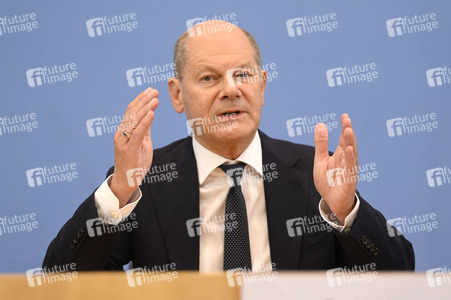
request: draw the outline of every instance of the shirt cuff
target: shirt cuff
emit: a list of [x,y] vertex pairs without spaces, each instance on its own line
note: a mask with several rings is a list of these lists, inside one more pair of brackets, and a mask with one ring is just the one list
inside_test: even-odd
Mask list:
[[98,217],[104,219],[105,223],[109,224],[116,225],[130,215],[138,203],[142,196],[142,192],[139,188],[134,191],[127,203],[123,208],[119,209],[119,201],[110,188],[109,184],[113,175],[113,174],[108,177],[96,191],[94,195],[95,205],[97,209]]
[[325,201],[323,201],[323,197],[320,201],[319,206],[319,210],[322,217],[331,227],[341,232],[346,229],[347,232],[351,227],[357,215],[359,208],[360,204],[360,200],[357,194],[355,194],[356,200],[355,206],[345,219],[344,225],[341,225],[340,223],[331,210]]

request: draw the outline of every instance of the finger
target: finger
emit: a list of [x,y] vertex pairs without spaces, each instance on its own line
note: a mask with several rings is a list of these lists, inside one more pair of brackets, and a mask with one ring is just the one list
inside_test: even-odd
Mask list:
[[349,115],[347,113],[343,113],[341,117],[341,123],[343,123],[343,121],[345,118],[349,118]]
[[334,152],[335,161],[336,163],[334,167],[342,167],[342,160],[344,159],[343,155],[344,155],[345,144],[345,140],[343,132],[343,129],[342,131],[339,138],[339,142]]
[[345,151],[345,156],[344,154],[345,159],[344,160],[346,167],[350,168],[354,168],[356,166],[356,162],[354,152],[354,150],[352,146],[348,146]]
[[149,110],[145,117],[143,118],[137,127],[134,131],[129,141],[129,147],[134,148],[139,148],[141,145],[145,136],[150,136],[150,128],[155,116],[155,114],[153,110]]
[[354,156],[357,156],[357,142],[354,130],[353,131],[352,125],[349,118],[348,120],[347,118],[347,127],[345,128],[343,136],[344,136],[345,144],[345,149],[349,146],[351,146],[353,148]]
[[131,102],[130,101],[129,107],[133,107],[133,106],[144,98],[147,97],[145,96],[154,90],[154,89],[150,87],[147,88],[147,89],[142,92]]
[[315,159],[314,157],[315,162],[317,161],[321,161],[326,159],[329,157],[328,146],[328,133],[327,126],[323,123],[318,123],[315,127],[314,137],[315,149]]
[[149,109],[155,110],[158,105],[158,101],[152,101],[158,97],[158,90],[154,89],[149,91],[142,97],[141,97],[139,102],[137,102],[133,105],[129,105],[125,114],[124,113],[124,118],[120,125],[121,130],[131,134],[136,127],[142,119],[147,113]]
[[136,106],[141,100],[146,99],[147,99],[147,95],[153,91],[154,90],[150,87],[149,87],[138,95],[133,101],[129,103],[125,112],[124,115],[123,119],[116,132],[115,137],[118,137],[124,131],[125,131],[129,133],[133,127],[126,123],[128,122],[133,123],[131,122],[136,121]]
[[337,154],[337,159],[339,154],[341,155],[343,153],[339,150],[344,151],[345,147],[346,147],[345,143],[344,134],[344,128],[345,130],[344,121],[346,117],[347,119],[348,115],[345,113],[344,113],[341,118],[342,129],[341,132],[339,139],[339,142],[335,151],[334,154],[334,156],[336,152]]
[[[151,138],[150,131],[151,125],[153,121],[154,117],[154,110],[158,107],[159,103],[159,99],[155,98],[152,103],[148,105],[148,111],[135,130],[134,133],[130,139],[131,145],[133,147],[137,145],[141,145],[143,140],[146,136],[150,139]],[[135,140],[131,138],[136,137]]]
[[141,121],[147,114],[150,110],[155,110],[158,106],[159,101],[158,98],[153,98],[152,100],[143,107],[136,113],[133,113],[132,117],[130,117],[130,119],[125,121],[125,117],[123,123],[121,123],[121,124],[126,132],[131,134]]
[[159,94],[158,90],[154,89],[153,89],[142,97],[140,100],[130,107],[130,112],[136,112],[143,108],[146,105],[151,102],[154,98],[158,98]]
[[343,135],[348,129],[351,129],[352,133],[352,140],[347,139],[346,135],[345,138],[345,144],[343,147],[347,146],[348,145],[347,143],[351,142],[351,144],[355,149],[357,148],[357,144],[355,136],[355,133],[353,128],[351,119],[349,118],[348,114],[343,114],[342,119],[342,131]]
[[336,165],[335,167],[340,167],[341,165],[341,161],[343,160],[344,144],[344,138],[341,134],[340,136],[340,141],[335,150],[333,156],[335,157]]
[[141,120],[137,118],[136,114],[144,107],[154,99],[158,97],[158,91],[155,89],[151,89],[153,90],[150,90],[141,97],[140,98],[138,102],[133,102],[129,104],[124,115],[124,120],[134,120],[139,122]]
[[345,162],[343,168],[346,168],[345,176],[347,177],[346,182],[349,184],[344,184],[342,187],[345,193],[348,194],[354,194],[355,192],[355,188],[358,182],[359,175],[358,174],[358,166],[355,160],[354,154],[354,150],[352,146],[348,146],[345,150]]

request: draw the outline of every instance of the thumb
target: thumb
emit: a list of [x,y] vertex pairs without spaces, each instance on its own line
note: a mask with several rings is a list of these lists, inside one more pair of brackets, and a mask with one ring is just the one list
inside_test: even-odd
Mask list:
[[328,133],[327,126],[323,123],[318,123],[315,127],[314,137],[315,149],[315,162],[323,160],[329,157],[328,146]]

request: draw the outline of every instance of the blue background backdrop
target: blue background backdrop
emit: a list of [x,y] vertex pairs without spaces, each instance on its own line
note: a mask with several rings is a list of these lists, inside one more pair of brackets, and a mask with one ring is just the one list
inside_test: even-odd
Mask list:
[[[447,166],[450,162],[451,85],[446,82],[430,88],[426,76],[427,70],[451,65],[451,2],[445,1],[211,1],[168,2],[164,1],[0,1],[0,18],[36,13],[37,29],[9,34],[0,24],[0,118],[36,113],[37,128],[30,131],[10,133],[0,125],[0,198],[0,217],[36,213],[37,229],[7,234],[0,225],[0,272],[20,272],[40,266],[49,243],[83,200],[101,184],[109,167],[113,164],[113,134],[104,133],[93,137],[88,136],[86,121],[98,117],[122,115],[127,105],[145,86],[129,87],[125,70],[145,66],[164,65],[172,62],[173,46],[178,36],[185,31],[187,19],[236,13],[236,23],[253,34],[260,46],[264,64],[274,63],[277,77],[267,84],[266,99],[260,128],[272,137],[313,145],[313,135],[307,133],[290,137],[287,130],[286,120],[300,117],[336,113],[338,121],[343,112],[350,113],[358,139],[360,164],[376,163],[377,180],[359,183],[358,188],[364,197],[388,219],[433,213],[437,215],[438,227],[430,232],[425,231],[405,235],[414,245],[418,271],[450,265],[451,185],[447,183],[430,188],[426,176],[426,170]],[[158,148],[187,135],[186,118],[173,110],[168,94],[166,80],[150,85],[160,91],[160,103],[152,131],[153,145]],[[76,163],[77,178],[72,181],[29,187],[25,171],[34,168],[72,163]],[[340,67],[369,64],[376,63],[377,78],[370,82],[360,82],[330,88],[326,76],[326,70]],[[432,131],[389,137],[386,120],[407,116],[422,115],[436,112],[438,127]],[[71,82],[46,83],[33,87],[28,86],[26,71],[38,67],[69,64],[74,62],[79,76]],[[98,17],[122,15],[136,12],[137,29],[89,37],[86,21]],[[386,20],[402,17],[420,16],[435,12],[438,25],[434,30],[389,37]],[[290,37],[286,23],[289,19],[336,13],[337,29]],[[333,151],[338,141],[339,129],[330,133],[330,147]]]

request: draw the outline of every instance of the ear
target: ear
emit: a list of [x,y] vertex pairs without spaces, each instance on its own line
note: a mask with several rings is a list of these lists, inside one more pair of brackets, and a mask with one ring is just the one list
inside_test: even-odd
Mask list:
[[181,83],[179,79],[177,78],[170,78],[168,81],[169,94],[171,99],[172,104],[174,108],[178,113],[182,113],[184,110],[184,105],[182,100],[180,99],[182,98],[181,93],[182,95],[181,88]]
[[261,96],[262,102],[261,104],[263,107],[264,103],[264,97],[265,91],[267,80],[267,72],[266,70],[262,70],[261,73]]

